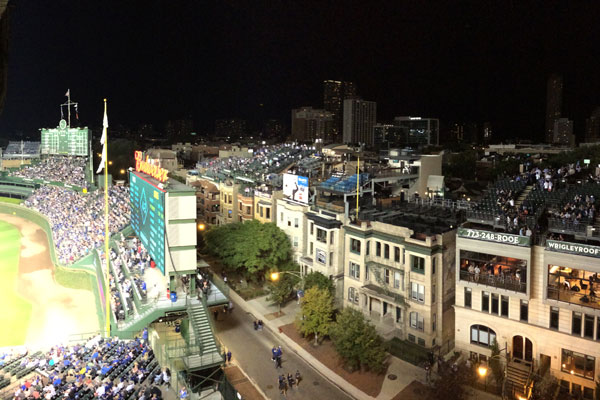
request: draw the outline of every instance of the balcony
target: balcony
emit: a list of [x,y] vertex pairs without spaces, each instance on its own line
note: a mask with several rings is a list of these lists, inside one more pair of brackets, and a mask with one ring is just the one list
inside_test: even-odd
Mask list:
[[558,287],[553,285],[549,285],[547,289],[547,298],[553,300],[574,304],[581,306],[590,307],[596,309],[600,309],[600,299],[594,295],[592,295],[586,291],[575,292],[575,291],[562,287]]
[[527,289],[527,283],[520,278],[510,275],[495,275],[484,272],[480,272],[479,275],[469,273],[467,270],[460,270],[460,280],[470,282],[475,284],[508,290],[522,293],[526,293]]

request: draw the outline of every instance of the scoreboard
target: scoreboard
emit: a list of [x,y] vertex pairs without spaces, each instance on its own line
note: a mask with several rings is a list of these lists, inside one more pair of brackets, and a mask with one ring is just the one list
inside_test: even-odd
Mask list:
[[131,223],[134,230],[137,235],[164,276],[165,273],[165,192],[151,183],[149,178],[144,178],[142,174],[132,171],[130,174],[130,193],[131,215]]
[[89,132],[88,128],[68,128],[65,121],[61,120],[58,128],[52,129],[41,129],[41,154],[50,155],[61,155],[84,156],[89,156]]

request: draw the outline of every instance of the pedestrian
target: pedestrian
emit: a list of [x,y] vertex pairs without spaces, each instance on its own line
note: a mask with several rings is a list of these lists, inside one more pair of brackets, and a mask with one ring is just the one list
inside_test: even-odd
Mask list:
[[285,397],[287,390],[287,386],[285,380],[285,379],[281,381],[280,381],[279,385],[279,389],[282,395],[283,394]]
[[295,379],[296,387],[300,386],[299,385],[299,381],[300,382],[302,378],[300,373],[299,370],[297,370],[295,375]]
[[291,373],[289,373],[287,374],[287,378],[288,384],[290,389],[293,389],[294,381],[294,379]]
[[213,313],[215,321],[219,320],[218,319],[218,316],[219,312],[216,308]]
[[282,350],[281,346],[278,346],[277,353],[278,357],[281,357],[282,355]]
[[272,361],[274,361],[275,363],[277,356],[277,348],[274,346],[272,349]]
[[227,362],[230,363],[231,361],[232,354],[231,351],[228,351],[226,355],[227,357]]
[[179,399],[182,400],[186,399],[188,398],[188,394],[185,386],[183,386],[179,393]]
[[263,322],[262,320],[258,320],[258,326],[259,330],[261,330],[262,332],[263,328]]
[[165,368],[163,374],[163,379],[164,383],[166,386],[166,390],[169,391],[170,385],[171,372],[170,372],[169,368]]
[[258,321],[256,320],[253,321],[254,327],[255,332],[257,329],[258,331]]
[[278,356],[276,359],[276,369],[278,368],[282,368],[282,361],[281,356]]

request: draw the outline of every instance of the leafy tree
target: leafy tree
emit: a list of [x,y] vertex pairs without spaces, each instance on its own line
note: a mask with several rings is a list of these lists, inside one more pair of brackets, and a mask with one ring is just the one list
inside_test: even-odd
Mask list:
[[280,270],[292,269],[294,265],[291,257],[291,245],[286,234],[273,223],[262,224],[255,220],[242,223],[235,223],[213,228],[208,231],[205,236],[207,253],[221,259],[224,266],[230,271],[237,271],[248,279],[261,280],[265,273],[273,269]]
[[317,271],[313,271],[305,275],[304,280],[304,289],[307,290],[313,287],[317,287],[321,289],[326,289],[333,295],[334,287],[333,282],[328,277],[321,273]]
[[350,308],[345,308],[338,316],[336,321],[331,327],[330,332],[330,336],[337,351],[349,368],[356,369],[363,366],[377,373],[384,371],[385,367],[384,362],[386,355],[382,339],[377,333],[373,325],[366,321],[362,313],[356,309]]
[[499,346],[495,338],[494,339],[491,348],[490,368],[498,385],[501,385],[504,377],[503,367],[500,358],[500,353]]
[[281,305],[289,300],[295,285],[299,279],[289,274],[281,274],[278,280],[269,284],[267,288],[268,295],[267,300],[278,304],[279,308],[279,312],[281,312]]
[[454,373],[451,369],[446,369],[433,383],[433,387],[432,396],[428,397],[432,400],[444,399],[445,400],[462,400],[466,399],[466,394],[463,386],[465,383],[465,376],[460,373]]
[[300,332],[305,335],[314,335],[315,341],[315,345],[318,345],[318,338],[327,335],[332,322],[333,306],[333,298],[330,288],[322,288],[316,285],[306,291],[301,303],[300,318],[295,322]]

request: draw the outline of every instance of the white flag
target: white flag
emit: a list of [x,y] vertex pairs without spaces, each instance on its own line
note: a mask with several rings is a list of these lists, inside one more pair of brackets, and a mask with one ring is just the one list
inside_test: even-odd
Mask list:
[[69,97],[70,95],[70,90],[69,88],[65,94],[66,97]]
[[96,173],[99,174],[105,166],[106,158],[106,142],[108,123],[106,104],[106,99],[105,101],[105,105],[103,123],[103,130],[100,142],[103,146],[102,152],[102,156],[98,169]]

